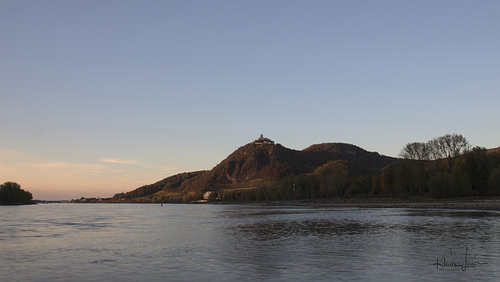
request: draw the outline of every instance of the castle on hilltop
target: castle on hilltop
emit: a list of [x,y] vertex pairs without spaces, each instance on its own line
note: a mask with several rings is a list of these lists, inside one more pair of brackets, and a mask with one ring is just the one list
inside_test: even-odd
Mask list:
[[262,133],[259,138],[252,143],[257,144],[269,144],[274,145],[274,141],[270,140],[269,138],[265,138]]

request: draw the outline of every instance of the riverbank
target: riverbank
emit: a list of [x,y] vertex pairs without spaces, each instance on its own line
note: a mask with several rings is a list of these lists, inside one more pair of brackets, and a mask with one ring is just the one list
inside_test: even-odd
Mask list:
[[28,205],[33,205],[38,203],[35,202],[24,203],[18,202],[0,202],[0,205],[5,206],[11,206]]
[[496,198],[470,198],[448,199],[416,198],[409,199],[387,198],[369,198],[347,199],[320,200],[302,201],[296,201],[274,202],[270,204],[273,205],[312,206],[317,207],[342,207],[365,208],[404,208],[427,209],[452,209],[475,210],[500,211],[500,198],[494,197]]

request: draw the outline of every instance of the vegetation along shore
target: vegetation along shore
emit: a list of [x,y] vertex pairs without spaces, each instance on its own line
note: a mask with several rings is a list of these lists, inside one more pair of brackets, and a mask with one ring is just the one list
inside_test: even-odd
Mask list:
[[[442,199],[458,199],[465,198],[476,207],[483,209],[497,209],[495,200],[484,200],[500,195],[500,148],[490,149],[470,145],[467,139],[459,134],[447,134],[425,142],[414,142],[406,144],[397,158],[381,155],[376,152],[370,152],[351,144],[341,143],[330,143],[314,144],[300,151],[287,148],[262,135],[258,139],[239,148],[211,170],[181,173],[127,192],[118,193],[109,199],[98,199],[107,202],[160,202],[164,203],[221,202],[301,202],[313,201],[317,203],[324,201],[330,204],[355,201],[357,206],[387,206],[402,205],[420,207],[445,207],[466,206],[463,201],[449,202]],[[404,203],[399,204],[380,199],[395,199]],[[431,199],[423,201],[409,201],[403,199]],[[79,202],[85,199],[73,200]],[[367,201],[359,199],[372,199]]]
[[449,209],[472,210],[500,211],[500,197],[464,197],[466,198],[444,199],[424,198],[410,199],[388,198],[366,198],[348,199],[324,200],[283,201],[267,203],[270,205],[283,206],[298,206],[317,207],[352,208],[401,208],[424,209]]

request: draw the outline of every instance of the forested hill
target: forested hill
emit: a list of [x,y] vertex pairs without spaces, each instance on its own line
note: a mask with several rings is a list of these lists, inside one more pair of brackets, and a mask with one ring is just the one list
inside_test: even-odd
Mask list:
[[212,170],[179,174],[162,180],[150,185],[146,185],[129,192],[114,195],[114,199],[128,199],[142,197],[161,192],[172,192],[199,193],[208,190],[238,187],[246,187],[255,186],[257,182],[271,179],[276,180],[289,176],[312,173],[319,167],[329,162],[341,160],[346,162],[351,177],[368,174],[380,174],[382,168],[397,159],[364,150],[354,145],[341,143],[330,143],[313,145],[301,151],[289,149],[266,138],[261,138],[240,147],[217,165]]
[[341,143],[324,143],[322,144],[315,144],[302,151],[315,161],[313,166],[318,167],[332,160],[346,160],[349,165],[349,171],[352,176],[357,176],[371,174],[375,175],[380,174],[382,168],[398,159],[381,155],[375,152],[369,152],[361,148],[351,144]]

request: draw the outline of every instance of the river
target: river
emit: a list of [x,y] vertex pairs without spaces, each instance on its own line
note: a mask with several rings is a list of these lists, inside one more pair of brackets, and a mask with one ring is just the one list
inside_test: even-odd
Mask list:
[[500,281],[500,212],[464,210],[384,209],[333,208],[251,205],[171,204],[54,204],[40,204],[25,206],[0,206],[0,281],[241,281],[414,281],[437,280],[460,281]]

